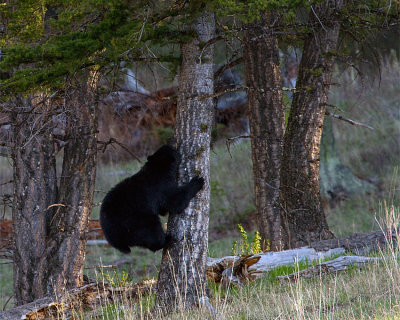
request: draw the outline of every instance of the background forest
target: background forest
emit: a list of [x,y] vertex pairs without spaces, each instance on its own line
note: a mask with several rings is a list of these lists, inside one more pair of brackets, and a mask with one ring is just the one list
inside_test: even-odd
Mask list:
[[[250,254],[244,248],[251,244],[264,252],[298,248],[322,240],[394,228],[396,240],[399,219],[400,91],[400,55],[399,2],[381,1],[136,1],[70,1],[65,2],[49,1],[0,1],[0,192],[1,199],[0,234],[0,306],[4,311],[54,293],[58,294],[93,281],[106,282],[115,288],[128,287],[134,283],[159,277],[160,287],[169,290],[163,276],[168,278],[166,253],[133,247],[131,255],[124,255],[105,243],[98,220],[101,202],[108,190],[140,169],[148,156],[164,143],[177,143],[184,158],[179,182],[185,181],[184,166],[194,175],[200,170],[207,178],[205,191],[193,204],[193,208],[201,208],[200,218],[209,217],[208,227],[182,232],[204,238],[194,245],[200,250],[188,250],[200,271],[189,276],[203,283],[205,276],[205,258]],[[399,312],[399,287],[398,244],[388,240],[386,248],[366,254],[381,260],[362,269],[352,266],[346,272],[290,282],[277,281],[276,277],[305,269],[317,264],[307,260],[275,268],[260,279],[243,286],[224,286],[208,281],[207,295],[212,306],[193,310],[168,307],[156,312],[153,306],[172,298],[151,292],[135,297],[103,301],[94,312],[77,308],[72,317],[83,319],[148,319],[172,312],[171,319],[310,319],[394,319]],[[186,288],[182,295],[194,296],[187,304],[202,297]],[[298,203],[307,203],[310,215],[298,211]],[[196,83],[196,73],[205,75],[207,85]],[[186,255],[175,248],[170,253],[183,260]],[[286,186],[291,183],[300,187],[297,193]],[[309,116],[312,120],[301,129],[301,122]],[[200,96],[195,106],[189,93]],[[176,228],[165,216],[162,222]],[[197,152],[195,157],[189,155],[195,145]]]

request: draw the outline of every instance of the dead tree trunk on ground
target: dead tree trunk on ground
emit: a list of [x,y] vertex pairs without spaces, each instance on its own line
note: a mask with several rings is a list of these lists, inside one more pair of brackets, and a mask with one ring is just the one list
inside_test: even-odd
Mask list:
[[280,171],[285,123],[284,110],[282,101],[281,76],[279,61],[279,51],[277,39],[269,25],[278,17],[270,12],[264,12],[256,22],[247,25],[245,33],[244,60],[248,102],[250,130],[251,136],[253,169],[255,196],[258,226],[263,242],[263,249],[282,250],[284,243],[282,236],[279,198],[280,186]]
[[337,46],[340,24],[337,12],[343,5],[343,0],[329,0],[321,3],[312,8],[309,14],[309,18],[316,26],[305,39],[302,58],[300,63],[298,79],[285,135],[281,175],[281,197],[285,226],[288,234],[286,246],[292,248],[307,245],[312,241],[334,237],[327,225],[326,218],[321,205],[319,183],[320,143],[324,118],[332,72],[333,56]]
[[202,302],[206,295],[206,265],[208,242],[208,230],[210,191],[209,178],[209,159],[211,136],[211,131],[214,115],[213,99],[204,97],[213,93],[213,45],[204,45],[215,36],[215,28],[214,15],[210,13],[205,13],[197,19],[192,27],[199,36],[191,42],[182,45],[181,50],[182,61],[179,82],[179,90],[175,136],[178,150],[182,157],[179,169],[179,183],[186,183],[197,174],[205,178],[205,184],[203,188],[191,202],[188,208],[180,215],[169,216],[168,229],[177,239],[181,239],[168,250],[164,250],[158,281],[156,304],[164,310],[169,311],[179,308],[189,308]]

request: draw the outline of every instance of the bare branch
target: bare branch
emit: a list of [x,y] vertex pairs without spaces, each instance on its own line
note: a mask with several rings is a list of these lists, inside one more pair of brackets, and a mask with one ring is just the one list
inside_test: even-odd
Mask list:
[[53,207],[66,207],[66,205],[62,204],[53,204],[49,206],[48,205],[47,210]]
[[13,180],[9,180],[9,181],[2,183],[0,185],[1,186],[8,184],[13,183]]
[[324,26],[320,19],[316,13],[313,7],[314,6],[310,6],[313,13],[315,17],[316,17],[324,31],[327,32],[327,30]]
[[364,127],[371,130],[375,130],[374,128],[366,124],[356,121],[346,118],[340,115],[333,114],[327,111],[325,111],[325,113],[326,115],[331,117],[337,119],[347,122],[353,125],[358,126]]
[[47,96],[42,100],[38,102],[35,106],[37,106],[44,103],[48,100],[50,100],[54,98],[59,92],[59,90],[56,90],[54,93],[49,96]]
[[214,74],[214,79],[215,79],[219,76],[226,70],[230,69],[235,66],[243,62],[243,57],[240,57],[220,67]]
[[110,145],[114,143],[118,145],[124,150],[134,157],[140,164],[141,162],[140,158],[130,151],[125,145],[113,138],[110,138],[107,142],[101,141],[97,141],[98,144],[102,144],[103,146],[103,153],[105,152],[106,148]]
[[229,138],[226,139],[226,144],[228,152],[232,159],[232,156],[230,151],[230,147],[233,142],[234,144],[236,140],[246,138],[251,138],[254,136],[250,135],[241,135],[237,136]]
[[102,202],[103,201],[98,201],[100,202],[96,202],[92,204],[92,208],[93,207],[101,206]]
[[198,98],[199,101],[209,98],[215,98],[225,94],[228,93],[240,91],[245,91],[249,88],[245,87],[237,87],[239,88],[235,88],[229,89],[231,88],[221,91],[208,95],[203,95]]

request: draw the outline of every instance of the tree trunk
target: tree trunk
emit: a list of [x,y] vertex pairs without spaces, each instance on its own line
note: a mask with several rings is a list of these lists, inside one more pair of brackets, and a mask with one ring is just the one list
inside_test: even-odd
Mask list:
[[182,61],[179,80],[178,106],[175,133],[178,150],[182,157],[179,169],[179,183],[185,183],[198,174],[206,180],[203,188],[191,202],[185,212],[179,215],[169,216],[168,229],[177,239],[181,239],[169,249],[164,251],[158,281],[158,288],[156,302],[159,307],[166,311],[171,311],[178,308],[190,308],[202,302],[207,297],[206,290],[206,264],[208,244],[208,230],[210,191],[209,178],[209,158],[212,126],[214,115],[213,99],[203,97],[213,93],[213,45],[203,45],[215,36],[214,14],[205,12],[202,17],[198,18],[192,27],[197,33],[198,37],[191,42],[181,46]]
[[306,37],[301,62],[299,68],[299,74],[296,87],[298,90],[294,95],[285,136],[281,176],[281,193],[285,226],[288,234],[287,241],[287,247],[293,247],[304,246],[315,240],[332,238],[333,234],[329,230],[321,204],[319,184],[320,143],[325,112],[332,72],[333,56],[337,45],[340,25],[336,13],[342,6],[343,0],[329,0],[313,7],[310,12],[309,19],[315,26],[312,32]]
[[48,103],[39,104],[45,95],[40,95],[36,97],[29,96],[25,98],[17,97],[13,102],[13,108],[11,113],[12,133],[13,138],[12,153],[14,182],[13,209],[13,226],[15,243],[13,255],[14,259],[14,288],[16,305],[27,303],[46,295],[49,291],[47,250],[48,242],[47,234],[48,228],[48,223],[54,209],[49,207],[56,202],[57,186],[54,146],[52,134],[52,119],[51,108]]
[[94,100],[93,85],[87,83],[87,76],[83,82],[76,81],[72,90],[66,89],[70,96],[66,97],[63,112],[65,119],[65,143],[63,165],[58,192],[57,187],[55,152],[53,134],[56,118],[60,118],[61,114],[56,112],[44,98],[17,98],[17,104],[11,115],[13,135],[12,157],[14,164],[14,197],[13,214],[15,245],[14,252],[14,287],[17,306],[56,293],[62,293],[66,289],[82,285],[84,258],[85,260],[85,235],[93,200],[96,157],[97,129],[96,104]]
[[252,148],[253,171],[258,228],[264,244],[262,249],[281,250],[283,245],[279,199],[280,185],[280,171],[285,123],[284,110],[282,100],[282,90],[278,42],[272,30],[268,28],[278,17],[272,13],[264,12],[258,21],[247,25],[245,35],[244,57],[246,82],[248,89],[248,100],[249,118]]
[[65,143],[61,176],[57,202],[58,206],[51,220],[49,228],[51,243],[48,249],[50,273],[49,280],[57,293],[79,286],[83,285],[83,271],[85,258],[86,238],[88,231],[88,224],[93,202],[95,182],[97,151],[97,104],[95,91],[97,86],[97,76],[85,74],[86,76],[76,77],[66,89],[65,104]]

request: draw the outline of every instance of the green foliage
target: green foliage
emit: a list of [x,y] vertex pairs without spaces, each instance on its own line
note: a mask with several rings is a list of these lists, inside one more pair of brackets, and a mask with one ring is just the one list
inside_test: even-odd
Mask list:
[[232,255],[250,255],[255,254],[262,253],[261,244],[261,237],[258,231],[255,232],[254,240],[250,243],[246,232],[241,224],[238,224],[237,227],[240,233],[241,239],[238,241],[234,241],[233,245],[232,246]]
[[[145,60],[144,55],[148,42],[164,45],[174,43],[181,43],[190,41],[194,35],[190,29],[182,31],[171,19],[175,13],[169,9],[158,6],[153,6],[147,1],[132,2],[123,0],[100,1],[88,0],[77,1],[73,0],[57,3],[53,1],[38,0],[29,2],[18,0],[7,6],[1,6],[0,17],[7,18],[7,36],[0,41],[0,46],[6,57],[0,62],[0,69],[14,72],[12,77],[0,82],[1,89],[3,94],[34,91],[40,88],[61,88],[67,76],[86,68],[106,69],[123,61],[140,61]],[[172,65],[171,69],[176,71],[176,64],[180,63],[179,57],[169,54],[159,56],[159,61],[166,62]]]
[[[180,57],[175,54],[172,45],[190,42],[196,36],[192,29],[182,26],[191,25],[204,9],[216,12],[221,27],[219,31],[221,38],[229,39],[238,34],[238,20],[244,23],[255,22],[264,12],[273,11],[279,16],[279,22],[275,27],[282,30],[281,43],[297,41],[298,36],[313,30],[301,16],[306,17],[310,6],[321,2],[321,0],[308,1],[304,0],[217,0],[182,2],[178,1],[165,1],[159,2],[116,0],[79,0],[54,1],[38,0],[27,1],[18,0],[0,4],[0,19],[6,31],[0,40],[0,47],[6,56],[0,63],[0,70],[14,72],[11,78],[0,81],[2,95],[46,89],[62,88],[65,80],[69,75],[87,68],[100,68],[106,73],[121,62],[161,61],[167,64],[174,76],[180,63]],[[375,28],[398,21],[399,17],[399,2],[379,1],[348,2],[340,14],[343,19],[342,31],[363,42]],[[157,47],[171,49],[155,54],[152,48]],[[341,55],[339,51],[330,54]]]
[[106,304],[106,305],[102,307],[102,311],[101,312],[105,320],[106,319],[124,319],[126,318],[125,311],[126,307],[125,309],[122,305],[114,304]]
[[104,272],[103,269],[99,269],[100,274],[104,280],[108,282],[111,286],[116,287],[122,287],[126,286],[130,284],[131,280],[128,274],[123,269],[120,273],[116,270],[114,268],[111,275],[109,272]]
[[236,0],[218,0],[214,1],[211,1],[211,7],[218,15],[223,17],[235,15],[245,23],[251,23],[258,19],[261,14],[265,11],[274,10],[278,12],[287,18],[292,18],[296,16],[296,11],[300,7],[308,6],[319,1],[291,0],[250,0],[248,1],[244,0],[240,1]]
[[254,254],[260,253],[262,252],[261,243],[261,237],[259,231],[256,231],[255,233],[255,237],[252,243],[251,244],[251,250],[253,253]]
[[240,253],[242,254],[246,254],[246,255],[250,254],[248,239],[247,234],[243,227],[242,227],[239,223],[237,227],[240,233],[242,240],[241,238],[240,245]]

